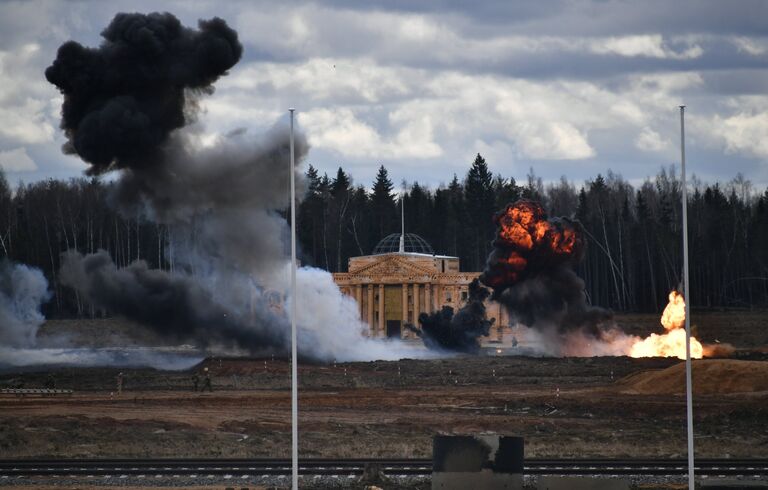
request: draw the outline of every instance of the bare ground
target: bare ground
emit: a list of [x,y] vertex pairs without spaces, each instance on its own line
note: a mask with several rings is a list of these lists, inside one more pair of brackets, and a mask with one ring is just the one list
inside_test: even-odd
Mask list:
[[[638,372],[663,369],[681,363],[671,359],[470,357],[440,360],[300,365],[300,452],[305,457],[430,457],[433,434],[492,432],[525,436],[527,456],[572,457],[682,457],[685,453],[685,401],[683,392],[629,394],[625,377]],[[126,391],[120,396],[112,395],[115,369],[68,369],[56,373],[58,386],[78,390],[71,398],[0,398],[0,453],[7,457],[288,457],[290,453],[290,401],[288,364],[280,360],[223,359],[205,361],[214,374],[214,393],[192,393],[189,372],[165,372],[146,369],[126,371]],[[695,400],[696,450],[699,457],[768,457],[768,391],[698,395]],[[43,383],[46,373],[22,373],[27,386]]]
[[[464,357],[440,360],[300,365],[300,452],[307,457],[430,457],[433,434],[493,432],[525,436],[527,456],[679,457],[685,454],[685,402],[680,363],[677,359]],[[60,368],[52,371],[58,387],[75,389],[72,397],[40,398],[0,397],[0,456],[9,457],[288,457],[290,452],[290,383],[288,362],[277,359],[210,359],[205,362],[213,374],[214,393],[192,393],[191,372],[125,369],[125,392],[120,396],[114,395],[116,368]],[[692,320],[702,341],[731,343],[738,348],[734,357],[755,360],[748,371],[738,366],[718,371],[720,377],[706,378],[705,360],[694,363],[694,380],[740,389],[699,390],[694,407],[697,456],[702,457],[768,457],[768,393],[762,383],[746,383],[747,376],[761,378],[768,360],[768,319],[766,312],[694,312]],[[39,336],[42,344],[57,344],[62,338],[76,345],[159,345],[163,342],[145,329],[120,319],[51,321],[44,326]],[[629,333],[642,336],[659,329],[657,315],[620,315],[616,322]],[[42,387],[49,371],[0,372],[0,386],[23,381],[26,387]]]

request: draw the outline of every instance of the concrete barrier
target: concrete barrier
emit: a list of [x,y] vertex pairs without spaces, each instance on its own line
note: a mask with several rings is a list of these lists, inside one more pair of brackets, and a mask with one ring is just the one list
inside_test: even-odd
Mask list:
[[710,478],[708,479],[702,479],[699,483],[700,488],[711,490],[745,490],[768,489],[768,482],[762,481],[737,480],[733,479]]
[[538,490],[629,490],[629,482],[619,479],[615,479],[591,477],[568,477],[546,476],[542,476],[538,478],[537,486]]
[[493,435],[483,435],[481,436],[434,436],[433,441],[433,463],[432,490],[517,490],[523,488],[524,438]]

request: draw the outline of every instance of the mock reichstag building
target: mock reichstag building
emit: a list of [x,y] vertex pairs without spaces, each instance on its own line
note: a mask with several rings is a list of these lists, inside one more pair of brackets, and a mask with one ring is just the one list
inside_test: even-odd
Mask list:
[[[370,336],[412,338],[414,334],[405,328],[405,324],[417,324],[419,313],[436,311],[447,304],[456,310],[465,305],[468,294],[468,286],[481,272],[461,272],[459,257],[437,255],[426,241],[417,235],[409,233],[395,233],[383,238],[376,246],[370,255],[349,258],[348,272],[333,274],[334,280],[343,293],[353,297],[359,306],[361,317],[370,327]],[[509,318],[498,303],[488,301],[486,305],[488,317],[496,319],[489,338],[500,339],[504,329],[508,328]]]

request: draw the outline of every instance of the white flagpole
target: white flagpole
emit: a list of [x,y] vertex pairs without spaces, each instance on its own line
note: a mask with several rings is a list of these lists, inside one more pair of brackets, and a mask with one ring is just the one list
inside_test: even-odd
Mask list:
[[682,200],[683,234],[683,267],[685,311],[686,349],[686,389],[687,423],[688,469],[689,490],[694,490],[695,485],[694,474],[694,448],[692,402],[692,368],[690,346],[691,339],[690,316],[690,292],[689,285],[688,236],[687,209],[687,188],[685,164],[685,140],[684,113],[685,105],[680,105],[681,147]]
[[298,393],[297,346],[297,330],[296,326],[297,304],[297,296],[296,273],[297,268],[296,257],[296,220],[295,197],[295,171],[294,140],[294,109],[290,107],[290,166],[289,173],[290,177],[291,241],[291,292],[292,296],[291,305],[291,393],[292,418],[291,422],[292,432],[292,490],[298,490]]

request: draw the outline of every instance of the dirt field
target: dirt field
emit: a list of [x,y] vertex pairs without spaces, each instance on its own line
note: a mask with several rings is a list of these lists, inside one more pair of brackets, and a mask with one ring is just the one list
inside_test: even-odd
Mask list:
[[[608,457],[636,456],[679,457],[685,454],[685,409],[683,387],[677,379],[680,361],[670,359],[469,357],[442,360],[357,363],[322,366],[300,365],[300,454],[309,457],[430,457],[433,434],[493,432],[525,436],[527,456]],[[6,457],[288,457],[290,445],[289,364],[279,360],[212,359],[205,362],[214,374],[214,393],[193,393],[189,372],[165,372],[146,369],[126,370],[124,395],[113,395],[116,369],[67,369],[56,372],[57,387],[76,389],[76,394],[67,398],[0,398],[0,452]],[[697,455],[701,457],[768,457],[768,392],[739,389],[697,396],[695,406]],[[744,369],[760,378],[768,374],[767,361],[731,361],[717,369],[722,379],[737,376]],[[46,372],[0,375],[0,382],[21,377],[27,386],[43,385]],[[694,374],[710,370],[706,360],[694,362]],[[654,393],[645,377],[653,375],[663,394]],[[658,370],[672,367],[666,375]]]
[[[442,360],[300,365],[300,452],[306,457],[430,457],[433,434],[492,432],[525,436],[527,456],[682,457],[685,453],[684,367],[677,359],[462,357]],[[290,456],[290,383],[288,362],[271,359],[211,359],[190,371],[159,371],[151,369],[125,369],[125,392],[120,396],[114,394],[117,368],[60,368],[52,371],[58,388],[75,389],[72,397],[43,398],[0,396],[0,453],[5,457],[284,457]],[[700,338],[706,342],[728,342],[738,348],[733,359],[749,359],[753,362],[708,360],[694,362],[696,452],[699,457],[768,457],[768,317],[764,312],[717,313],[693,314]],[[48,321],[39,334],[41,345],[56,345],[64,338],[73,345],[102,346],[161,345],[151,332],[123,320]],[[1,371],[0,387],[23,382],[25,387],[43,387],[48,370]],[[622,315],[616,320],[629,334],[644,335],[659,329],[657,315]],[[213,373],[214,393],[193,393],[191,375],[205,366]]]

